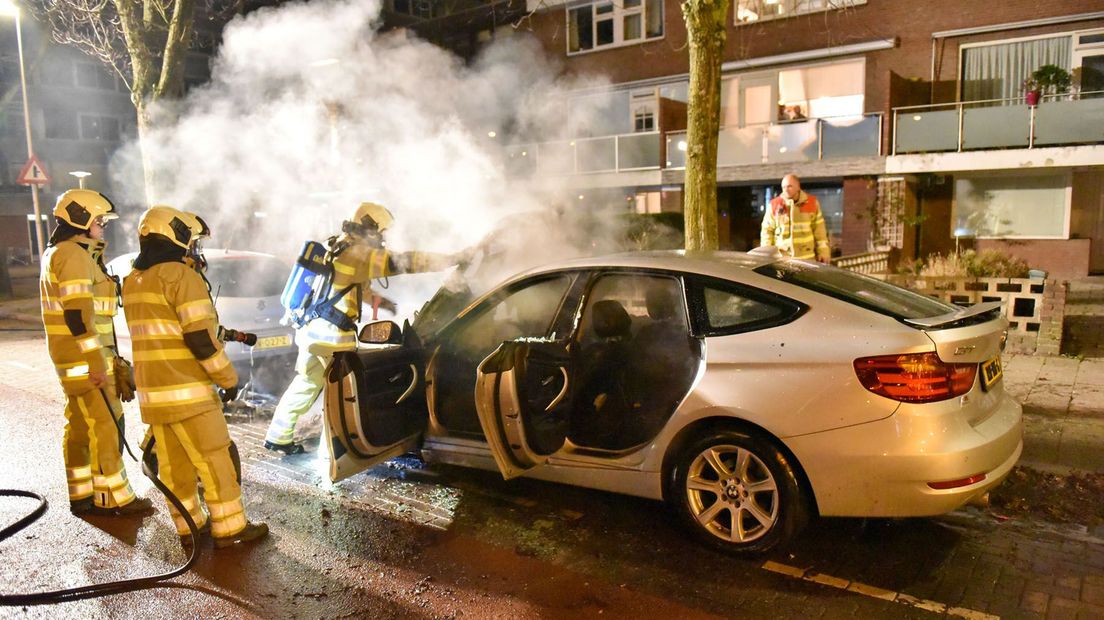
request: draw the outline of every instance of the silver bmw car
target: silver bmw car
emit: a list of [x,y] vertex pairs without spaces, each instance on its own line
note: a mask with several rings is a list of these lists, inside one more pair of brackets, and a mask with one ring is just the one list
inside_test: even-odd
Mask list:
[[772,248],[744,253],[633,252],[550,264],[512,277],[470,302],[444,288],[403,331],[391,321],[366,324],[359,338],[370,346],[336,356],[326,377],[325,432],[334,482],[413,449],[427,461],[497,470],[507,479],[521,476],[668,501],[699,540],[728,551],[758,553],[789,542],[813,516],[909,517],[944,514],[984,495],[1007,475],[1023,451],[1021,407],[1004,391],[1000,361],[1007,324],[995,302],[962,309],[831,265],[781,258]]

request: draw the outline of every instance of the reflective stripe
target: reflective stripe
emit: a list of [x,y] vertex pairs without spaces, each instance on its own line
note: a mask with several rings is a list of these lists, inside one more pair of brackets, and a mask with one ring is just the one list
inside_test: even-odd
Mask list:
[[182,336],[182,330],[180,324],[176,321],[156,319],[136,321],[129,324],[131,334],[133,340],[150,339],[177,336]]
[[[69,379],[77,377],[83,378],[88,376],[89,372],[89,367],[87,363],[83,363],[78,365],[66,368],[62,367],[56,367],[56,371],[59,377],[65,379]],[[114,373],[113,364],[108,364],[106,368],[106,374],[111,375]]]
[[163,294],[157,293],[132,293],[126,296],[126,303],[131,304],[150,304],[169,305]]
[[357,269],[350,267],[339,261],[335,261],[333,264],[334,270],[339,273],[346,275],[351,276],[355,275]]
[[135,500],[135,495],[126,476],[125,470],[120,470],[120,472],[112,475],[93,475],[93,485],[97,500],[96,505],[108,508],[125,505]]
[[243,530],[247,522],[240,497],[234,500],[225,502],[209,502],[208,507],[211,517],[211,532],[213,537],[229,537]]
[[214,387],[208,383],[194,383],[176,386],[171,386],[154,391],[138,389],[138,399],[140,404],[153,406],[180,403],[180,402],[200,400],[215,397]]
[[83,466],[75,468],[66,468],[66,474],[68,486],[68,494],[71,501],[81,500],[93,495],[93,488],[91,466]]
[[92,287],[90,281],[86,281],[89,283],[66,284],[58,286],[59,297],[62,302],[76,298],[92,297]]
[[307,338],[316,342],[334,345],[335,346],[355,346],[356,342],[355,334],[351,332],[341,331],[328,328],[329,323],[324,323],[318,326],[319,321],[315,320],[308,324],[305,334]]
[[47,297],[42,298],[41,306],[44,311],[51,311],[61,313],[64,311],[62,304],[57,300]]
[[[187,498],[180,498],[182,505],[187,509],[193,520],[197,528],[202,528],[207,522],[207,517],[200,504],[197,496],[192,496]],[[182,537],[191,533],[185,520],[171,503],[169,505],[172,516],[178,532]]]
[[220,352],[208,359],[200,361],[200,364],[207,373],[213,375],[223,369],[230,364],[230,361],[223,351]]
[[114,315],[116,310],[115,301],[116,301],[114,297],[109,298],[95,297],[93,301],[93,308],[95,313],[103,315]]
[[185,325],[194,322],[207,318],[214,318],[215,314],[214,309],[209,300],[200,300],[192,302],[188,302],[177,307],[177,312],[181,323]]
[[100,349],[102,346],[97,335],[93,335],[83,338],[77,339],[76,342],[80,351],[83,353],[88,353]]
[[134,357],[132,361],[139,362],[165,361],[194,359],[194,355],[188,348],[164,348],[166,349],[142,350],[135,350],[133,353]]

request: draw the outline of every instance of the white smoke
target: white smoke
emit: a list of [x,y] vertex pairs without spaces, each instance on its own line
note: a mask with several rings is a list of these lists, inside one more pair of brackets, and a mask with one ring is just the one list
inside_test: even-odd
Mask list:
[[[500,151],[505,141],[527,140],[565,125],[565,93],[602,83],[600,79],[564,79],[532,40],[518,35],[493,45],[469,66],[444,50],[401,33],[379,34],[372,26],[378,22],[379,3],[375,0],[352,0],[288,4],[259,11],[229,23],[208,84],[192,92],[176,111],[178,122],[145,136],[144,149],[160,174],[156,202],[196,212],[210,222],[215,235],[210,245],[260,250],[290,256],[309,238],[321,240],[335,233],[362,200],[374,200],[389,207],[397,221],[387,236],[391,249],[454,251],[481,240],[505,214],[550,210],[563,180],[517,182],[504,175]],[[130,199],[144,204],[137,145],[132,145],[115,159],[117,186],[130,185]]]

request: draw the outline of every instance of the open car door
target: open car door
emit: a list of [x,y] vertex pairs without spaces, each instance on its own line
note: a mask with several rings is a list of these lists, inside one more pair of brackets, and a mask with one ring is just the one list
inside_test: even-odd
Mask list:
[[336,353],[326,375],[324,410],[324,437],[330,460],[330,479],[335,482],[356,474],[374,465],[417,448],[428,419],[424,385],[424,349],[420,346],[405,346],[368,351]]
[[512,479],[543,463],[564,445],[570,425],[571,401],[570,397],[572,369],[565,342],[559,341],[516,340],[503,343],[479,365],[475,396],[479,420],[495,460],[505,479]]

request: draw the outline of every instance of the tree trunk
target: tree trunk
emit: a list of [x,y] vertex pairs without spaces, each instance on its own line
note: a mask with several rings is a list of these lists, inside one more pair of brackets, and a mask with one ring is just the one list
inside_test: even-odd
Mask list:
[[143,99],[135,102],[137,123],[138,143],[142,156],[142,162],[144,185],[147,207],[160,203],[163,199],[158,181],[157,169],[151,160],[148,150],[148,143],[146,136],[153,130],[155,123],[151,116],[148,104]]
[[728,0],[684,0],[681,6],[688,33],[690,56],[690,76],[688,106],[688,122],[684,204],[686,250],[717,250],[718,246],[716,177],[721,85],[721,71],[729,4]]

